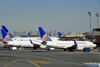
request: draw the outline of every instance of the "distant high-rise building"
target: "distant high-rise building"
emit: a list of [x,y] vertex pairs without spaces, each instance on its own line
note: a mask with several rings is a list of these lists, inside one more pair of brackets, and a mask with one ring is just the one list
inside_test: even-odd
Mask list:
[[83,35],[82,31],[81,33],[80,31],[79,35]]
[[39,34],[39,31],[37,31],[37,34]]
[[54,28],[52,28],[52,34],[54,34]]
[[54,30],[54,34],[56,34],[56,30]]
[[69,35],[76,35],[76,32],[72,31],[67,34]]

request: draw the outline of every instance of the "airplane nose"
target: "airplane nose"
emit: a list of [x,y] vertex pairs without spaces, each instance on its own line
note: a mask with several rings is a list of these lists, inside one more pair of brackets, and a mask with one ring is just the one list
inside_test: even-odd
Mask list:
[[95,47],[98,45],[94,44],[94,48]]

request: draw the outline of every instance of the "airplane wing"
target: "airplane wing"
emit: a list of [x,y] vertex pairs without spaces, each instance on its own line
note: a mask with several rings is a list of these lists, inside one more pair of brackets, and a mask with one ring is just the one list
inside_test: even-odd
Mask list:
[[41,46],[41,42],[39,41],[34,41],[30,40],[30,43],[34,45],[35,46]]
[[75,40],[74,39],[74,44],[70,47],[67,48],[71,49],[77,49],[77,44]]

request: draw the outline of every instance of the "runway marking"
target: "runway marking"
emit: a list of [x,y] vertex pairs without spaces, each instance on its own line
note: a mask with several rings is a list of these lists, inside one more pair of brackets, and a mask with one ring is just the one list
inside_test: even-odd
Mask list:
[[62,62],[73,64],[78,65],[83,65],[79,63],[69,62],[61,60],[54,59],[45,57],[36,56],[36,57],[41,58],[52,60]]
[[51,63],[51,62],[39,61],[32,61],[35,63],[40,63],[47,64]]
[[16,60],[12,60],[13,62],[6,64],[8,65],[6,65],[2,67],[6,67],[18,61],[26,61],[31,63],[38,67],[41,67],[36,63],[48,64],[52,62],[39,61],[30,61],[30,59],[18,59]]
[[35,66],[40,67],[40,66],[35,63],[31,61],[29,62],[35,65]]
[[[62,57],[69,60],[72,60],[73,62],[73,60],[85,62],[90,62],[90,61],[84,60],[71,58],[66,57]],[[47,56],[47,54],[43,54],[46,56]],[[54,55],[49,55],[52,56],[54,57]],[[57,56],[55,57],[59,57],[61,56]],[[93,61],[91,61],[91,62],[95,62]]]

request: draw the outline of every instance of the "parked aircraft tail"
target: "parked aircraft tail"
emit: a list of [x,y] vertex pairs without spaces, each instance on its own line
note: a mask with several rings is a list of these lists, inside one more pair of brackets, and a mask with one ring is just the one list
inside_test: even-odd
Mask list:
[[28,37],[30,37],[30,31],[27,36]]
[[4,30],[11,38],[15,38],[14,37],[4,25],[3,24],[2,29],[4,29]]
[[2,37],[3,37],[3,41],[12,41],[11,37],[3,30],[5,29],[1,29]]
[[45,32],[42,28],[43,27],[39,27],[39,30],[42,42],[43,41],[52,41]]
[[57,37],[61,37],[62,33],[58,32],[58,34],[59,36]]
[[51,34],[49,33],[50,38],[51,36]]

